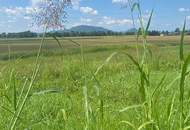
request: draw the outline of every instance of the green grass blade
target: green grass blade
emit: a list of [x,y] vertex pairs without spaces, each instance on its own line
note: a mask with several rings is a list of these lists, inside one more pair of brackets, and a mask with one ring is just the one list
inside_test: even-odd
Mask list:
[[190,130],[190,126],[187,126],[183,129],[186,130]]
[[104,118],[104,102],[101,98],[100,103],[100,115],[101,129],[103,130]]
[[174,79],[165,87],[167,92],[170,88],[171,90],[171,88],[174,84],[175,83],[179,80],[180,80],[181,76],[182,75],[178,74],[175,79]]
[[24,90],[27,84],[28,80],[27,78],[26,78],[24,83],[20,94],[18,99],[16,108],[18,108],[20,102],[24,93]]
[[15,80],[15,74],[13,77],[13,95],[14,99],[13,97],[14,101],[14,109],[16,112],[17,108],[17,94]]
[[183,116],[184,109],[183,111],[184,107],[184,93],[185,81],[187,74],[188,67],[190,63],[190,54],[185,60],[183,65],[182,68],[181,76],[180,83],[180,100],[181,114],[181,128],[184,128],[184,114]]
[[185,124],[189,122],[190,120],[190,109],[188,113],[189,114],[187,114],[185,119],[184,122]]
[[148,22],[146,27],[145,34],[145,39],[146,37],[146,36],[148,32],[148,30],[150,26],[153,14],[154,10],[152,9]]
[[141,75],[141,79],[142,77],[146,82],[148,86],[149,84],[149,80],[146,75],[146,74],[143,70],[143,69],[139,63],[130,55],[127,53],[123,52],[123,54],[127,55],[129,59],[133,62],[135,66],[137,66],[138,69]]
[[52,94],[52,93],[57,94],[59,94],[63,92],[63,90],[59,89],[46,89],[48,90],[43,90],[35,92],[28,96],[39,95]]
[[62,50],[63,48],[63,47],[61,43],[57,37],[56,36],[52,36],[54,40],[58,43],[58,45]]
[[38,68],[34,69],[37,71],[33,72],[33,75],[29,86],[27,91],[21,104],[18,109],[18,110],[13,117],[10,123],[10,130],[14,130],[17,122],[23,109],[26,102],[28,98],[29,93],[31,90],[35,80],[39,71],[39,65],[35,66]]
[[176,93],[174,93],[171,101],[169,102],[168,107],[167,113],[168,121],[168,125],[171,118],[172,114],[174,111],[174,105],[175,101]]
[[17,108],[16,109],[17,103],[17,95],[15,81],[15,74],[14,70],[12,70],[10,76],[9,82],[9,86],[12,90],[12,94],[14,94],[12,96],[13,100],[12,98],[13,102],[13,107],[15,112]]
[[104,100],[103,96],[102,91],[101,91],[103,87],[99,81],[96,77],[94,73],[92,71],[91,73],[93,78],[95,82],[96,82],[98,87],[96,87],[98,100],[99,100],[100,114],[99,114],[100,116],[101,128],[99,129],[103,130],[104,120]]
[[133,4],[131,10],[133,13],[136,9],[139,10],[140,8],[139,2],[138,4],[137,2]]
[[139,39],[139,38],[141,34],[141,28],[139,28],[137,34],[137,36],[136,39],[138,43]]
[[152,93],[152,97],[151,95],[152,98],[152,100],[157,91],[163,84],[166,78],[166,75],[164,75],[156,87]]
[[0,106],[0,109],[2,109],[9,112],[10,113],[14,115],[15,114],[14,111],[13,111],[6,107],[2,106]]
[[133,129],[136,130],[136,129],[135,125],[128,121],[121,121],[120,124],[123,123],[121,124],[125,124],[129,126]]
[[130,109],[141,108],[144,106],[142,105],[131,105],[133,106],[129,106],[118,111],[121,112],[119,113],[124,112],[130,110]]
[[109,63],[109,62],[114,56],[118,54],[119,53],[115,52],[113,53],[109,56],[107,58],[102,65],[100,65],[97,69],[94,74],[96,76],[101,69],[108,63]]
[[190,54],[186,59],[182,67],[181,77],[180,82],[180,101],[183,101],[184,97],[184,93],[185,79],[187,75],[187,73],[188,67],[190,63]]
[[75,45],[79,47],[82,47],[80,46],[82,45],[77,42],[71,39],[65,39],[71,42]]
[[35,61],[35,62],[32,74],[31,80],[26,93],[19,107],[12,118],[10,122],[10,128],[8,129],[13,130],[14,130],[17,122],[24,108],[26,102],[28,98],[28,96],[33,86],[34,82],[37,77],[38,71],[39,73],[40,65],[39,61],[41,54],[42,48],[45,40],[46,30],[47,32],[47,27],[45,27],[45,32],[43,34],[43,38],[42,36],[40,47],[39,47]]
[[147,126],[152,125],[156,126],[154,128],[157,130],[159,130],[158,126],[154,124],[156,123],[152,121],[149,121],[144,123],[136,130],[141,130]]
[[183,29],[181,33],[180,47],[180,60],[183,61],[184,59],[184,39],[186,26],[186,19],[184,22]]

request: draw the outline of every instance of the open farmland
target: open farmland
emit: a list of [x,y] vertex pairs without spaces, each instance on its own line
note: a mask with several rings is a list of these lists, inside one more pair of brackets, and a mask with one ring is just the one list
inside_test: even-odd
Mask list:
[[[19,116],[16,125],[16,129],[53,130],[76,130],[83,129],[88,124],[90,130],[98,130],[102,129],[107,130],[121,130],[142,129],[151,130],[155,129],[168,130],[174,130],[180,127],[179,117],[180,119],[180,90],[179,86],[181,70],[181,63],[179,59],[180,37],[148,37],[148,46],[149,52],[147,56],[147,70],[149,83],[146,92],[142,92],[140,78],[142,78],[137,66],[125,53],[133,56],[135,61],[139,61],[142,57],[143,53],[143,47],[140,42],[136,47],[136,42],[134,37],[126,37],[121,36],[117,37],[89,37],[69,38],[83,45],[83,54],[78,46],[69,40],[59,39],[64,48],[60,48],[56,41],[50,38],[46,39],[40,59],[40,66],[39,71],[33,83],[32,80],[32,74],[35,67],[36,53],[39,47],[40,39],[16,39],[0,40],[0,47],[2,60],[0,62],[0,75],[1,79],[0,81],[1,87],[0,94],[1,98],[0,102],[1,106],[0,113],[0,129],[9,129],[11,120],[14,120],[14,113],[19,107],[20,103],[24,97],[19,95],[27,94],[27,89],[31,82],[32,82],[32,88],[27,98],[26,106],[24,107],[22,112]],[[184,103],[185,126],[190,126],[189,106],[190,100],[189,90],[190,77],[187,75],[185,84]],[[186,37],[184,46],[185,58],[189,52],[190,45],[189,37]],[[88,123],[85,114],[86,110],[88,112]],[[8,52],[8,45],[5,43],[9,43],[11,52]],[[139,56],[137,56],[136,49],[138,46]],[[150,105],[147,101],[151,101],[151,107]],[[89,110],[86,109],[85,102]],[[148,123],[147,127],[144,123]],[[86,97],[83,96],[87,93]],[[152,99],[147,99],[149,97]]]
[[161,0],[156,1],[136,0],[97,0],[93,1],[87,0],[16,0],[0,0],[0,130],[190,130],[190,22],[189,9],[190,1],[176,0],[171,1]]
[[[72,40],[84,45],[86,47],[94,47],[117,46],[132,45],[136,44],[136,40],[135,36],[101,36],[97,37],[77,37],[63,38],[59,38],[60,41],[63,46],[63,48],[73,48],[77,47],[68,39],[72,39]],[[40,38],[38,39],[31,38],[26,39],[22,38],[24,39],[7,39],[9,40],[4,39],[0,39],[0,53],[7,53],[9,50],[10,49],[12,53],[17,52],[36,51],[39,47],[41,39]],[[163,36],[165,37],[157,36],[152,36],[147,39],[149,44],[157,46],[165,46],[163,47],[170,46],[175,46],[179,45],[180,40],[180,36]],[[45,41],[44,47],[42,48],[46,49],[50,49],[48,50],[59,48],[59,47],[56,41],[52,38],[47,38]],[[190,36],[187,36],[185,39],[185,44],[190,44]],[[142,44],[141,40],[139,40],[139,45]]]

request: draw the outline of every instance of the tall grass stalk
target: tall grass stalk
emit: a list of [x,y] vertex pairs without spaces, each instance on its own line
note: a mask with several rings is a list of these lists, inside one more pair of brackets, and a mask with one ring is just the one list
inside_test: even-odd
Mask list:
[[19,107],[18,110],[13,117],[13,120],[12,118],[10,125],[11,123],[10,127],[10,130],[14,130],[17,122],[25,105],[26,102],[29,94],[31,90],[37,75],[39,71],[40,66],[38,64],[36,67],[36,71],[34,72],[33,73],[32,79],[30,83],[27,91],[22,102]]
[[84,55],[84,51],[83,44],[80,44],[81,54],[81,58],[83,66],[82,71],[82,76],[84,76],[83,79],[84,77],[83,82],[83,87],[84,101],[84,106],[86,121],[86,125],[85,129],[88,130],[89,128],[89,112],[88,97],[88,92],[86,74],[86,65]]
[[86,122],[85,129],[86,130],[90,129],[89,128],[90,121],[89,116],[89,107],[88,98],[88,94],[87,79],[86,64],[84,54],[84,50],[83,43],[81,43],[81,44],[77,42],[72,40],[73,39],[67,39],[76,45],[80,47],[80,52],[82,65],[81,72],[82,80],[83,84],[82,85],[83,90],[84,102],[85,118],[85,124]]
[[[135,23],[135,21],[133,13],[133,2],[131,0],[127,1],[129,2],[129,4],[131,16],[133,23],[133,28],[135,29],[136,28]],[[140,59],[139,54],[138,41],[138,31],[135,31],[136,47],[137,58],[139,62]]]
[[185,19],[182,32],[181,33],[180,47],[180,55],[179,53],[180,57],[180,60],[183,61],[184,61],[184,39],[186,26],[186,19]]
[[[35,62],[33,71],[30,83],[28,87],[25,95],[23,99],[19,105],[15,105],[19,107],[18,108],[14,115],[13,116],[10,122],[10,130],[14,130],[17,122],[24,108],[30,92],[34,84],[34,82],[36,78],[39,71],[40,66],[39,61],[40,56],[44,42],[47,29],[47,27],[45,27],[45,31],[44,31],[40,46],[37,54],[36,60]],[[24,87],[25,85],[27,83],[24,83]]]
[[180,128],[183,129],[184,129],[184,119],[185,121],[184,112],[184,97],[185,81],[186,77],[188,74],[188,67],[190,63],[190,54],[185,60],[184,57],[184,39],[185,33],[186,23],[186,19],[184,22],[183,29],[181,33],[180,48],[180,52],[181,68],[182,66],[181,71],[180,86],[180,106],[181,110],[180,108],[181,113],[180,118]]
[[140,30],[143,37],[143,49],[144,47],[142,62],[141,63],[143,66],[146,56],[146,39],[145,35],[144,22],[141,9],[139,0],[138,1],[138,2],[133,4],[132,10],[133,12],[136,8],[137,9],[139,14],[138,15],[138,19],[140,23]]
[[[138,19],[140,24],[140,28],[139,30],[142,35],[143,41],[143,48],[144,48],[142,60],[141,64],[143,65],[144,63],[147,59],[147,51],[148,53],[147,48],[147,36],[148,32],[151,22],[154,10],[152,9],[150,16],[148,20],[147,26],[145,28],[144,21],[141,9],[140,2],[141,1],[137,0],[139,1],[135,3],[131,6],[130,6],[131,8],[131,10],[132,14],[135,10],[136,8],[138,12]],[[137,40],[139,36],[139,33],[137,33]],[[129,2],[129,6],[130,4],[131,5],[130,3],[132,2]]]
[[185,81],[186,77],[188,73],[187,74],[188,67],[190,63],[190,54],[185,60],[183,65],[182,68],[181,76],[180,83],[180,103],[181,111],[180,109],[181,113],[180,119],[181,121],[181,127],[183,130],[184,126],[184,95]]

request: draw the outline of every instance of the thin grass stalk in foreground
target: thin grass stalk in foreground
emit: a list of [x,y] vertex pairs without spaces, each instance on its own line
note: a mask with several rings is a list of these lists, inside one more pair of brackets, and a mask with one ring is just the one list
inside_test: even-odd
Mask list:
[[58,38],[54,35],[55,36],[52,36],[54,40],[58,43],[58,45],[62,50],[63,48],[63,47],[61,43]]
[[[151,22],[154,10],[152,9],[148,22],[145,30],[146,31],[142,30],[143,32],[142,31],[143,37],[143,41],[144,53],[143,57],[142,64],[145,62],[143,61],[147,59],[147,54],[146,56],[147,50],[147,38],[148,32]],[[143,21],[141,21],[141,26],[144,26]],[[142,17],[142,14],[141,15],[140,17]],[[140,19],[144,20],[142,18]]]
[[186,19],[185,19],[182,32],[181,33],[180,47],[180,60],[183,61],[184,61],[184,39],[186,26]]
[[[132,1],[130,0],[129,0],[129,4],[131,16],[133,23],[133,28],[137,28],[135,26],[135,21],[133,13]],[[136,47],[136,50],[138,62],[140,59],[139,54],[138,41],[138,37],[137,39],[138,35],[138,31],[135,31]]]
[[141,29],[140,30],[143,37],[143,49],[144,47],[142,62],[141,64],[143,65],[144,63],[144,61],[146,57],[146,45],[145,32],[143,18],[141,9],[139,0],[138,1],[138,2],[133,4],[132,8],[132,12],[136,9],[137,9],[139,14],[138,17],[140,24]]
[[82,69],[82,77],[83,77],[85,78],[81,80],[83,80],[83,87],[84,103],[85,117],[86,123],[85,130],[88,130],[89,128],[89,122],[90,124],[89,115],[89,111],[88,96],[88,91],[87,84],[86,65],[84,55],[84,51],[83,44],[79,44],[78,42],[71,40],[73,39],[67,39],[76,45],[80,47],[81,57],[82,67],[81,71]]
[[145,110],[147,115],[147,119],[150,120],[151,120],[152,116],[152,106],[151,99],[152,101],[150,94],[149,96],[148,88],[150,84],[149,83],[149,75],[150,71],[147,62],[148,62],[147,59],[148,58],[147,55],[148,48],[147,47],[147,39],[148,29],[149,29],[153,14],[153,9],[151,12],[146,28],[144,27],[144,23],[141,9],[140,5],[140,1],[138,0],[138,2],[133,4],[132,11],[133,11],[136,7],[139,13],[138,18],[140,23],[141,29],[141,31],[140,29],[143,39],[143,49],[144,47],[143,55],[141,63],[141,65],[138,65],[138,61],[137,63],[129,54],[128,56],[133,62],[134,63],[138,66],[140,73],[140,80],[141,78],[140,87],[140,93],[142,93],[142,97],[145,102],[147,102],[147,106],[145,106]]
[[123,124],[125,124],[131,128],[135,130],[137,130],[136,126],[130,122],[128,121],[122,121],[118,123],[120,124],[118,125]]
[[26,102],[31,89],[33,85],[39,71],[40,66],[37,66],[36,71],[36,73],[35,71],[32,77],[32,79],[30,83],[29,87],[23,100],[18,110],[18,112],[16,112],[11,123],[11,125],[10,129],[13,130],[14,130],[18,119],[19,119],[21,113],[24,107]]
[[174,112],[174,106],[176,94],[176,93],[175,91],[170,102],[168,105],[167,116],[167,124],[169,128],[169,130],[171,129],[171,122],[170,124],[171,120],[171,117]]
[[[34,70],[36,67],[37,64],[38,66],[40,56],[42,51],[42,49],[45,39],[47,30],[47,26],[45,24],[45,29],[43,35],[39,49],[37,54]],[[35,73],[35,70],[34,71]]]
[[181,113],[180,120],[180,128],[183,129],[184,127],[184,94],[185,80],[188,73],[187,72],[190,62],[190,54],[185,60],[183,65],[182,68],[181,76],[180,83],[180,104],[181,110],[180,108]]
[[180,86],[180,106],[181,110],[180,108],[181,113],[180,118],[180,128],[183,129],[184,127],[184,119],[185,121],[184,116],[184,94],[185,80],[188,73],[187,74],[189,63],[190,65],[190,54],[184,61],[184,39],[186,24],[186,19],[185,19],[182,32],[181,34],[180,47],[180,55],[181,65],[182,69],[181,67],[182,72],[181,70]]
[[80,44],[81,54],[81,58],[83,66],[82,71],[82,76],[84,76],[83,92],[84,96],[84,107],[85,111],[86,123],[85,129],[88,130],[89,128],[89,113],[88,98],[88,90],[87,86],[86,71],[86,66],[84,56],[84,51],[83,44]]
[[114,56],[118,54],[119,53],[115,52],[113,53],[108,57],[107,58],[104,62],[104,63],[99,66],[96,70],[94,74],[95,77],[103,67],[108,63],[109,63],[109,62]]
[[27,84],[28,80],[27,78],[26,78],[24,83],[20,94],[17,102],[16,108],[18,108],[20,102],[24,93],[24,90]]
[[45,30],[43,34],[43,38],[42,38],[41,42],[37,55],[35,63],[33,72],[32,76],[31,81],[28,88],[23,100],[22,101],[21,105],[19,107],[18,111],[15,112],[15,114],[11,120],[10,125],[10,129],[13,130],[14,130],[18,119],[19,118],[22,111],[24,107],[27,100],[29,94],[33,86],[35,80],[39,71],[39,66],[40,68],[39,61],[40,56],[42,49],[42,47],[44,43],[46,33],[47,29],[47,27],[45,27]]
[[98,86],[98,94],[97,94],[99,102],[100,112],[100,121],[101,125],[100,123],[100,128],[98,129],[103,130],[104,129],[103,124],[104,126],[104,102],[102,90],[103,87],[99,81],[96,77],[97,76],[93,73],[91,73],[93,77],[93,78],[97,84]]
[[143,40],[143,47],[144,51],[143,49],[143,54],[141,62],[142,69],[146,71],[146,72],[148,75],[150,71],[148,66],[147,63],[144,62],[147,62],[147,57],[148,59],[147,54],[148,50],[147,45],[147,39],[148,29],[149,29],[153,14],[153,11],[155,10],[152,9],[147,25],[145,30],[144,23],[142,13],[140,5],[140,1],[138,0],[138,2],[134,3],[132,7],[132,12],[136,9],[137,9],[139,13],[138,18],[139,19],[141,28],[140,29],[137,34],[137,40],[138,42],[139,35],[139,31],[141,32]]
[[[13,77],[13,96],[14,98],[13,99],[14,102],[13,102],[14,110],[16,111],[17,110],[17,91],[16,91],[16,84],[15,84],[15,73]],[[14,73],[14,72],[13,72]]]

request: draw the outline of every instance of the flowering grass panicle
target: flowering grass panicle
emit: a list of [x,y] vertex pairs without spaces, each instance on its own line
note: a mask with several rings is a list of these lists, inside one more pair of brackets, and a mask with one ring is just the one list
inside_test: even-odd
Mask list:
[[49,29],[50,28],[56,29],[63,28],[66,21],[67,16],[67,12],[64,10],[71,5],[71,0],[42,0],[42,1],[38,3],[36,13],[34,15],[34,21],[37,26],[40,26],[45,27]]

